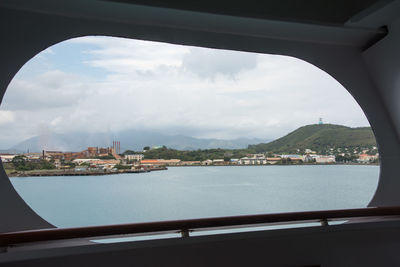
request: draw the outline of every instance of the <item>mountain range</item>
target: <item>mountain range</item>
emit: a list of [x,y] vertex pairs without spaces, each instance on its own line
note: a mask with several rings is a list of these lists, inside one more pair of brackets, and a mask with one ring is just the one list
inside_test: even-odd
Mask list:
[[316,151],[320,151],[329,147],[357,147],[355,146],[367,147],[376,146],[375,137],[370,127],[363,127],[353,128],[340,125],[326,124],[315,124],[301,127],[290,133],[280,138],[273,141],[267,139],[249,138],[242,138],[229,140],[197,138],[183,135],[169,135],[153,131],[131,130],[122,131],[115,134],[109,133],[76,133],[62,134],[56,133],[32,137],[6,150],[0,150],[0,152],[39,152],[43,150],[72,151],[81,151],[91,146],[104,147],[111,147],[113,139],[121,142],[121,151],[130,150],[141,151],[144,146],[165,146],[169,148],[180,150],[191,150],[216,148],[227,149],[240,149],[247,148],[255,150],[257,152],[268,152],[281,153],[294,152],[298,149],[303,150],[307,148]]
[[181,150],[191,150],[217,148],[230,149],[236,149],[245,148],[250,144],[254,144],[271,141],[266,139],[248,138],[242,138],[229,140],[196,138],[183,135],[169,135],[157,132],[136,130],[125,130],[115,134],[107,133],[73,133],[63,134],[55,133],[32,137],[19,143],[4,151],[21,152],[39,152],[43,150],[70,151],[81,151],[91,146],[102,147],[111,147],[113,140],[120,141],[121,147],[121,151],[130,150],[141,151],[144,146],[166,146],[170,148]]

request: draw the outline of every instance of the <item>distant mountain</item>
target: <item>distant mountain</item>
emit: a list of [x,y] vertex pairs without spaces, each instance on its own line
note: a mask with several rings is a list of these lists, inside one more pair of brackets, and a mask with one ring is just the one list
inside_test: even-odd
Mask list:
[[358,147],[356,146],[365,147],[376,146],[375,138],[371,128],[369,127],[350,128],[345,126],[329,124],[317,124],[313,125],[309,125],[301,127],[285,136],[268,143],[263,143],[256,145],[249,145],[249,148],[255,149],[258,152],[290,153],[298,150],[311,149],[315,151],[321,151],[329,147],[333,148],[336,147]]
[[30,138],[12,147],[8,150],[39,152],[43,150],[76,151],[81,151],[90,146],[105,147],[111,146],[113,140],[118,140],[121,144],[121,152],[129,149],[132,150],[141,151],[144,146],[166,146],[170,148],[181,150],[191,150],[215,148],[234,149],[245,148],[250,144],[254,144],[269,141],[265,139],[257,139],[243,138],[231,140],[213,139],[205,139],[197,138],[181,135],[168,135],[151,131],[131,130],[127,130],[117,133],[97,133],[91,134],[87,133],[49,134]]
[[16,149],[0,149],[0,154],[20,154],[25,152],[27,151],[24,151]]

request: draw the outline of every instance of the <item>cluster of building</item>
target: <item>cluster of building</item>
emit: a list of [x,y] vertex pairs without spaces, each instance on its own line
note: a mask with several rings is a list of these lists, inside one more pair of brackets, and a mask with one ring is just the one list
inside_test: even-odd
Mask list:
[[[282,164],[287,164],[291,163],[294,164],[305,163],[328,164],[332,164],[336,163],[336,155],[320,155],[313,151],[307,149],[305,155],[293,154],[276,154],[270,157],[263,153],[255,154],[250,154],[245,157],[239,158],[233,158],[227,161],[223,159],[209,159],[202,161],[185,161],[178,159],[144,159],[144,154],[129,155],[125,155],[125,158],[142,166],[201,166],[224,165],[259,165]],[[363,153],[361,153],[356,161],[360,163],[370,163],[377,159],[379,155],[370,155]]]
[[[27,161],[36,162],[43,160],[51,162],[55,165],[56,168],[71,168],[71,164],[65,164],[68,163],[73,163],[73,165],[84,165],[88,167],[104,169],[109,169],[122,162],[124,158],[117,153],[120,149],[120,143],[117,141],[113,141],[113,147],[89,147],[85,150],[77,152],[48,151],[44,150],[40,153],[27,153],[21,154],[25,157]],[[2,154],[0,155],[2,162],[11,162],[13,158],[20,155],[20,154]],[[82,167],[78,167],[78,169],[82,169]]]
[[211,166],[234,165],[266,165],[271,164],[284,163],[290,161],[295,164],[305,162],[309,163],[313,162],[323,164],[335,163],[335,156],[313,155],[276,155],[273,157],[268,157],[264,154],[250,154],[244,157],[237,159],[233,158],[227,161],[223,159],[209,159],[202,161],[185,161],[178,159],[144,159],[144,154],[130,155],[126,155],[125,158],[129,160],[133,161],[137,164],[143,166]]
[[269,157],[264,154],[254,154],[238,159],[231,159],[231,164],[244,165],[264,165],[281,163],[285,164],[286,163],[292,163],[296,164],[303,163],[312,163],[327,164],[336,163],[335,156],[331,155],[328,156],[324,155],[308,154],[304,155],[290,154],[285,154],[279,155],[275,154],[273,157]]
[[113,169],[116,165],[121,163],[121,160],[113,159],[97,159],[87,158],[85,159],[74,159],[72,162],[78,167],[74,167],[77,168],[75,169],[80,171],[88,169],[100,169],[107,170]]
[[[80,170],[91,168],[107,170],[112,169],[117,165],[121,165],[125,168],[130,168],[134,169],[147,168],[162,166],[201,166],[224,165],[259,165],[282,164],[317,163],[318,164],[331,164],[336,163],[336,157],[333,155],[319,155],[315,152],[307,148],[304,155],[294,154],[281,154],[283,155],[274,154],[273,156],[261,153],[257,154],[249,154],[241,158],[232,158],[228,160],[220,159],[209,159],[201,161],[185,161],[178,159],[145,159],[143,154],[136,154],[120,156],[120,143],[117,141],[113,141],[113,146],[104,148],[94,147],[89,147],[85,150],[78,152],[44,151],[41,153],[27,153],[23,154],[28,161],[37,161],[44,160],[52,162],[58,168],[71,168],[71,164]],[[377,159],[379,155],[368,155],[366,150],[362,150],[357,156],[358,163],[370,163]],[[0,154],[2,162],[10,162],[17,155],[13,154]]]

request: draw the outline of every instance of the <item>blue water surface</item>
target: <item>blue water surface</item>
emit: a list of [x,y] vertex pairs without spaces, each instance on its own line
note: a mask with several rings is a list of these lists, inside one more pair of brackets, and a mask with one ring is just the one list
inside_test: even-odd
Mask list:
[[342,165],[301,165],[299,166],[223,166],[193,167],[171,167],[167,170],[136,174],[123,174],[99,176],[71,176],[10,178],[13,185],[26,202],[42,217],[58,227],[69,227],[169,220],[223,216],[316,210],[355,208],[367,207],[377,187],[380,166]]

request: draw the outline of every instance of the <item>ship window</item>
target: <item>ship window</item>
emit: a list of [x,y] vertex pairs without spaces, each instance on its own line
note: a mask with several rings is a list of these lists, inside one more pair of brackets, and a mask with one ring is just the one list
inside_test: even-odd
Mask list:
[[1,105],[0,116],[2,158],[3,166],[16,190],[39,215],[57,227],[70,227],[284,212],[367,207],[377,187],[379,171],[379,158],[374,136],[363,112],[344,87],[328,74],[311,64],[294,57],[212,49],[110,37],[88,36],[61,42],[45,50],[26,63],[10,84]]

